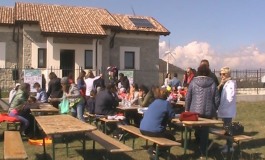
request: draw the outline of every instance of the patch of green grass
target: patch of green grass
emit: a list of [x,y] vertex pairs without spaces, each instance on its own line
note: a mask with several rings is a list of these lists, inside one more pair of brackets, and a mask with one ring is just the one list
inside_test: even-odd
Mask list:
[[[234,152],[234,159],[249,160],[259,160],[264,159],[265,151],[265,134],[264,136],[265,126],[264,124],[265,120],[264,116],[265,110],[265,102],[241,102],[237,104],[237,116],[235,120],[240,122],[244,125],[245,129],[245,134],[253,137],[253,139],[249,141],[240,143],[242,153]],[[69,145],[69,155],[67,158],[66,153],[65,144],[62,143],[56,144],[56,159],[62,160],[77,160],[82,159],[82,145],[79,140],[73,140]],[[143,160],[150,159],[146,151],[145,140],[138,138],[135,142],[135,150],[132,152],[123,153],[119,154],[113,154],[111,159],[130,160]],[[198,147],[194,142],[194,137],[192,132],[192,139],[189,143],[189,148],[186,157],[182,157],[183,151],[183,147],[172,147],[170,156],[171,160],[175,160],[184,159],[191,160],[199,158],[199,154],[197,153]],[[40,160],[45,159],[43,152],[43,146],[38,146],[30,145],[25,137],[24,139],[24,145],[30,160]],[[96,143],[96,151],[92,153],[92,141],[88,140],[86,143],[86,159],[95,160],[103,160],[103,155],[107,152],[100,145]],[[210,134],[210,138],[214,140],[215,143],[209,152],[209,160],[223,160],[225,155],[222,155],[218,147],[226,143],[225,139],[216,139],[216,137]],[[5,123],[2,123],[0,129],[0,155],[4,154],[3,153],[3,133],[6,128]],[[52,153],[51,149],[51,145],[47,145],[47,151],[48,155],[46,159],[51,159]],[[178,128],[175,135],[176,139],[181,139],[181,133]],[[132,139],[130,137],[126,142],[127,146],[132,146]],[[148,145],[152,145],[151,141]]]

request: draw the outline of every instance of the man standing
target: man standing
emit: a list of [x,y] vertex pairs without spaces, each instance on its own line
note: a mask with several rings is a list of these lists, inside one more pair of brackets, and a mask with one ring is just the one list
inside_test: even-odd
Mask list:
[[177,77],[178,77],[178,74],[176,73],[174,73],[174,77],[172,79],[169,83],[169,85],[172,89],[173,86],[177,86],[175,87],[181,86],[181,82],[180,81]]

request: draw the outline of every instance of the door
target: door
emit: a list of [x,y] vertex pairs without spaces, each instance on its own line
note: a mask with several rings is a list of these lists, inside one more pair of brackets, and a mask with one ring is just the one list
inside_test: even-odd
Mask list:
[[74,74],[75,68],[75,50],[61,50],[60,53],[60,68],[62,71],[62,77],[66,77],[67,75],[67,77],[72,74],[72,75],[76,75]]

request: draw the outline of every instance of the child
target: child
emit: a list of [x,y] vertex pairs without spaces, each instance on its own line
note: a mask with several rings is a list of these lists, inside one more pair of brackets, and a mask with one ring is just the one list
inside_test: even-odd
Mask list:
[[33,88],[36,89],[37,93],[36,97],[37,101],[45,103],[46,102],[48,102],[48,98],[46,93],[44,89],[43,90],[38,82],[36,82],[35,84],[34,82]]

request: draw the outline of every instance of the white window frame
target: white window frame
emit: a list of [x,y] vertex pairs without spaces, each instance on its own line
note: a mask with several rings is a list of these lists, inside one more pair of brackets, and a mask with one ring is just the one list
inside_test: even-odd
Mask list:
[[125,63],[124,65],[125,61],[124,60],[125,56],[125,52],[134,52],[134,57],[135,55],[134,60],[135,60],[134,62],[134,66],[135,66],[134,70],[140,70],[140,47],[129,47],[123,46],[121,47],[120,48],[120,68],[121,70],[125,70]]
[[6,66],[5,67],[6,57],[6,42],[0,42],[0,68],[5,68]]

